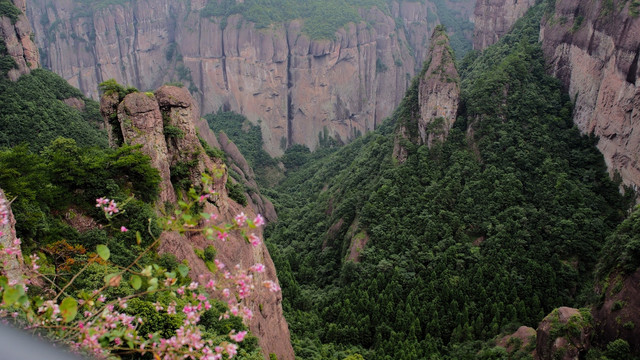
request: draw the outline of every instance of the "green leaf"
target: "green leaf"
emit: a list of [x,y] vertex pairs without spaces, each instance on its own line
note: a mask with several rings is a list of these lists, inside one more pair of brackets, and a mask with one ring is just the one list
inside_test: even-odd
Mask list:
[[5,288],[5,290],[3,294],[3,302],[4,302],[6,306],[10,306],[16,303],[20,297],[24,294],[24,288],[20,285],[16,285],[16,286]]
[[77,308],[78,304],[76,300],[71,297],[66,297],[60,305],[60,312],[65,322],[70,322],[76,317],[77,313]]
[[138,245],[140,245],[142,240],[142,239],[141,235],[139,231],[136,231],[136,241]]
[[189,267],[183,264],[180,264],[177,269],[179,273],[182,277],[186,277],[188,275],[189,271]]
[[142,275],[146,277],[150,277],[152,273],[152,268],[150,265],[146,267],[145,268],[141,273]]
[[215,273],[217,270],[217,268],[214,262],[212,261],[205,261],[205,263],[208,269],[213,273]]
[[110,255],[110,251],[108,247],[104,245],[98,245],[97,248],[97,254],[105,261],[109,259]]
[[153,278],[149,280],[149,285],[150,285],[147,290],[149,291],[153,291],[157,289],[158,287],[158,280],[157,278]]
[[140,289],[140,288],[142,284],[142,279],[137,275],[133,275],[130,280],[130,283],[132,287],[136,290]]

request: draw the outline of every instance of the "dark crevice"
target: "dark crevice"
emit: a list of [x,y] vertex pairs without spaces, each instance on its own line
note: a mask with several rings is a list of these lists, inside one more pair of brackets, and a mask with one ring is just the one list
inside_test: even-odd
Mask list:
[[133,16],[133,20],[134,38],[133,43],[131,46],[133,54],[132,59],[132,64],[135,78],[131,80],[136,83],[136,87],[142,88],[142,83],[140,74],[140,70],[138,64],[138,53],[139,55],[138,46],[138,19],[134,10]]
[[635,85],[636,83],[638,66],[638,62],[640,57],[640,46],[636,51],[635,56],[632,62],[627,75],[626,80],[628,82]]
[[291,46],[289,42],[289,36],[287,27],[285,25],[285,35],[287,43],[287,53],[288,51],[287,60],[287,148],[293,144],[293,122],[294,112],[292,98],[293,78],[291,68],[292,57]]
[[225,28],[227,27],[221,27],[221,33],[222,61],[222,65],[223,77],[225,86],[225,90],[229,90],[228,78],[227,74],[226,55],[225,40],[224,42],[225,32]]

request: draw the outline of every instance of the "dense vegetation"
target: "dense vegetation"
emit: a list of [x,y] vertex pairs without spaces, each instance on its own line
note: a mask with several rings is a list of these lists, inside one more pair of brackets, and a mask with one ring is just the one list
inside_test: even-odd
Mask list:
[[457,3],[461,3],[466,0],[455,0],[449,2],[445,0],[431,0],[436,6],[440,23],[447,28],[450,39],[450,45],[459,59],[472,50],[472,44],[469,40],[473,37],[474,24],[466,18],[462,17],[460,13],[455,10]]
[[234,0],[222,0],[219,4],[218,0],[210,0],[202,11],[202,16],[221,16],[225,17],[235,14],[242,14],[246,19],[255,23],[258,28],[263,28],[275,23],[279,23],[296,19],[306,19],[303,30],[313,38],[333,38],[336,30],[350,22],[358,22],[362,20],[357,10],[360,7],[368,7],[376,6],[383,11],[387,9],[386,0],[314,0],[310,1],[294,0],[272,0],[268,1],[250,0],[238,3]]
[[[200,14],[205,17],[214,16],[226,17],[235,14],[242,14],[246,19],[255,23],[258,28],[263,28],[275,23],[279,23],[296,19],[304,19],[303,31],[313,39],[334,38],[336,30],[351,22],[359,22],[363,20],[358,11],[359,8],[370,8],[374,6],[389,15],[389,3],[393,0],[272,0],[268,1],[248,0],[239,3],[234,0],[210,0]],[[471,49],[471,44],[469,40],[474,25],[467,19],[460,17],[455,7],[457,3],[467,0],[460,0],[449,2],[442,0],[435,0],[438,14],[429,14],[427,21],[434,22],[439,18],[442,23],[454,31],[454,49],[462,54]]]
[[10,70],[15,68],[17,65],[14,59],[9,55],[7,51],[6,44],[3,39],[0,38],[0,78],[4,78]]
[[14,23],[18,20],[18,17],[23,13],[10,1],[12,0],[0,0],[0,17],[4,16],[10,18],[13,24]]
[[232,112],[217,112],[219,113],[205,115],[204,117],[212,130],[216,133],[224,132],[233,141],[247,161],[253,168],[276,164],[270,156],[261,146],[263,142],[260,126],[252,124],[245,116]]
[[615,184],[610,181],[601,155],[594,146],[596,138],[581,136],[571,121],[571,100],[561,91],[558,81],[547,75],[538,39],[541,6],[537,6],[518,22],[514,31],[477,58],[467,58],[459,70],[463,76],[461,114],[445,143],[430,148],[409,144],[409,159],[400,166],[392,157],[395,124],[415,120],[418,113],[416,81],[393,116],[380,129],[323,158],[309,161],[286,179],[274,195],[280,219],[267,233],[284,291],[284,306],[292,331],[297,355],[308,360],[340,356],[336,349],[359,352],[368,359],[474,358],[486,340],[519,324],[534,326],[555,307],[586,304],[591,298],[591,277],[603,242],[625,215],[630,203],[621,197]]
[[[4,76],[0,77],[0,136],[0,147],[9,147],[28,142],[31,150],[41,150],[59,136],[73,139],[81,146],[92,146],[105,147],[107,143],[106,134],[96,126],[103,121],[99,112],[99,103],[85,98],[79,90],[70,86],[65,80],[49,71],[41,69],[35,69],[28,75],[21,76],[17,82],[10,81]],[[76,98],[84,102],[84,110],[78,110],[67,105],[62,101],[71,98]],[[5,63],[4,57],[0,57],[0,65]]]
[[[69,299],[88,299],[93,289],[102,289],[101,303],[131,296],[144,284],[145,289],[154,287],[142,270],[148,268],[175,279],[175,286],[189,286],[188,267],[171,254],[158,255],[156,251],[144,252],[160,234],[160,225],[155,207],[160,179],[157,169],[152,167],[149,158],[138,150],[139,146],[123,146],[116,149],[106,148],[106,133],[97,130],[95,123],[100,117],[97,103],[83,98],[79,91],[51,72],[39,69],[13,83],[3,77],[0,81],[0,137],[0,187],[6,194],[16,221],[17,236],[22,240],[21,248],[29,265],[29,255],[38,255],[39,272],[49,277],[49,283],[32,285],[27,295],[35,300],[46,291],[68,295],[59,307],[64,311]],[[171,338],[182,325],[186,315],[179,311],[173,314],[158,311],[158,307],[172,304],[180,310],[189,302],[160,292],[149,291],[129,301],[126,312],[142,319],[141,333],[158,332],[163,336]],[[221,318],[222,314],[228,309],[225,303],[214,301],[212,309],[204,310],[199,325],[206,338],[219,342],[229,339],[230,330],[247,330],[239,317]],[[241,359],[261,359],[256,337],[250,336],[239,347],[237,357]],[[96,206],[96,199],[105,197],[118,203],[119,212],[109,220],[102,208]],[[136,267],[142,274],[127,276],[126,281],[110,281],[108,277],[132,264],[137,256]],[[82,112],[65,104],[61,101],[71,97],[85,100],[85,108]],[[135,89],[123,89],[113,82],[106,82],[102,90],[122,92],[122,96]],[[10,298],[10,289],[3,283],[3,309],[8,305],[5,300]],[[141,358],[121,349],[117,353],[124,359]],[[152,359],[154,355],[146,354],[143,359]],[[203,256],[210,256],[208,249]]]

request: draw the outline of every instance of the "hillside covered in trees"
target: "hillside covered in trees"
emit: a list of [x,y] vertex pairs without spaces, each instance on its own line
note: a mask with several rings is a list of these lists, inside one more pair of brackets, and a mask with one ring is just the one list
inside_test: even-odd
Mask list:
[[335,354],[359,353],[366,359],[497,358],[488,340],[525,324],[534,328],[552,310],[560,305],[580,307],[596,303],[593,277],[605,240],[630,210],[631,200],[620,195],[617,185],[610,180],[601,154],[596,150],[594,137],[581,136],[571,121],[572,105],[557,80],[547,75],[538,39],[540,19],[546,8],[542,5],[533,8],[505,38],[479,55],[468,56],[457,66],[462,78],[460,115],[446,141],[438,145],[409,146],[407,162],[399,165],[392,156],[396,124],[415,121],[419,115],[417,80],[411,86],[400,106],[379,130],[368,134],[326,156],[299,153],[307,163],[291,173],[273,193],[280,220],[269,228],[268,234],[283,286],[285,310],[292,330],[296,354],[304,359],[341,358]]

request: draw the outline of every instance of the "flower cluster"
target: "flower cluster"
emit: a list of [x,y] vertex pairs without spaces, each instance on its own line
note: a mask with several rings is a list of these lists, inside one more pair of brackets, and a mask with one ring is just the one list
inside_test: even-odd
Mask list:
[[[4,198],[0,198],[0,226],[4,226],[8,225],[9,221],[9,211],[7,206],[6,201]],[[0,231],[0,236],[2,236],[4,232]]]
[[106,214],[110,216],[119,212],[119,210],[115,201],[107,198],[99,198],[97,199],[96,200],[96,207],[98,208],[102,208],[102,209],[105,213]]
[[[159,239],[155,240],[131,265],[105,277],[103,288],[91,292],[71,293],[67,290],[74,281],[93,261],[88,261],[65,286],[57,286],[44,274],[39,272],[39,257],[34,254],[30,255],[29,284],[37,277],[42,278],[55,286],[43,292],[45,297],[28,298],[25,286],[0,277],[0,294],[5,300],[0,306],[0,317],[9,316],[25,319],[24,328],[48,331],[52,338],[69,345],[76,350],[89,353],[96,358],[111,358],[119,353],[152,354],[154,359],[194,359],[215,360],[230,359],[237,355],[240,343],[246,339],[247,331],[230,330],[224,341],[215,341],[206,336],[200,321],[205,312],[212,309],[211,295],[226,302],[228,310],[219,317],[226,320],[232,316],[241,317],[245,323],[252,319],[253,313],[250,302],[251,295],[256,289],[255,280],[267,270],[265,264],[257,263],[244,270],[238,265],[229,267],[216,258],[212,263],[212,274],[199,276],[199,282],[190,281],[188,276],[189,268],[183,265],[175,272],[171,272],[155,264],[143,266],[137,263],[145,254],[157,246]],[[218,225],[211,224],[219,217],[214,214],[203,214],[196,220],[175,216],[165,223],[171,226],[188,226],[189,231],[200,231],[210,239],[218,238],[225,241],[235,232],[240,232],[252,246],[261,245],[261,239],[253,233],[246,235],[244,227],[252,229],[264,225],[264,219],[259,215],[252,220],[243,212],[234,217],[232,224]],[[182,319],[173,336],[165,336],[161,333],[140,333],[144,319],[131,315],[127,309],[132,298],[142,298],[151,294],[163,294],[164,302],[151,303],[157,312]],[[120,211],[116,202],[106,198],[98,198],[95,203],[109,219]],[[139,291],[124,298],[110,299],[105,291],[109,287],[130,286]],[[92,260],[108,261],[111,251],[104,245],[98,245]],[[10,255],[20,255],[20,242],[17,238],[12,247],[1,249],[2,253]],[[271,291],[281,291],[276,281],[264,280],[260,284]],[[6,206],[0,202],[0,223],[5,220]],[[197,229],[193,224],[205,224],[205,229]],[[123,225],[119,230],[123,232],[129,231]]]

